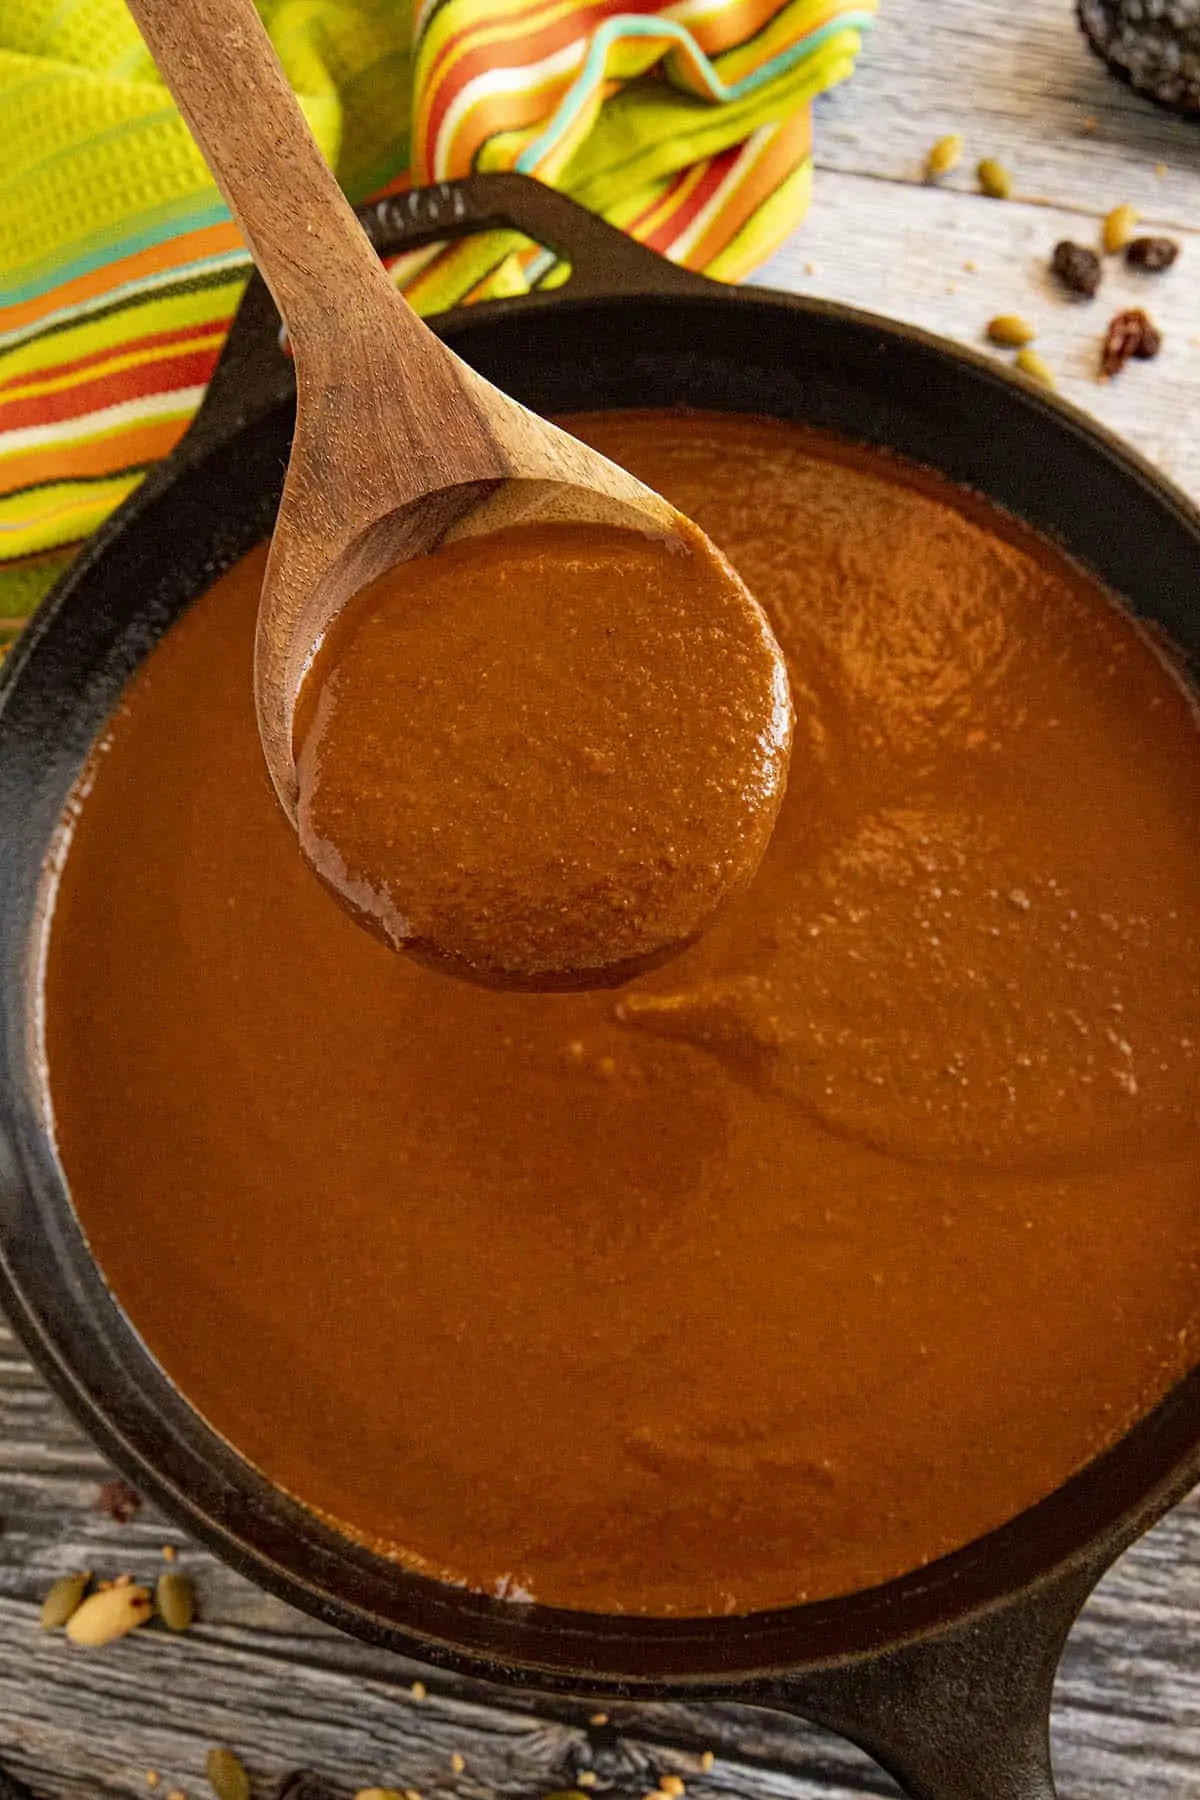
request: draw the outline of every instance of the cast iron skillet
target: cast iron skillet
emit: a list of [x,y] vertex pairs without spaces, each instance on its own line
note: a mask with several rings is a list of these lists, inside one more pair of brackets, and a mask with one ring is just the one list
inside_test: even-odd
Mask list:
[[[36,1362],[104,1452],[186,1529],[256,1581],[317,1616],[374,1642],[497,1680],[589,1696],[734,1698],[812,1718],[857,1741],[918,1800],[1051,1800],[1047,1720],[1056,1661],[1079,1606],[1111,1561],[1200,1478],[1200,1371],[1193,1372],[1118,1444],[1052,1496],[991,1535],[915,1574],[845,1599],[744,1617],[664,1621],[588,1615],[495,1601],[403,1572],[347,1541],[281,1495],[208,1428],[167,1381],[108,1292],[86,1250],[42,1119],[35,1018],[38,879],[74,777],[131,670],[190,600],[270,529],[289,437],[291,378],[266,290],[250,288],[207,403],[187,440],[89,547],[22,637],[9,662],[0,705],[0,1296]],[[539,411],[685,404],[790,417],[904,453],[981,492],[1058,541],[1170,637],[1188,659],[1200,648],[1200,517],[1147,466],[1068,409],[949,345],[863,314],[758,290],[731,291],[675,270],[567,202],[521,177],[495,176],[425,190],[364,209],[364,222],[382,251],[506,223],[569,255],[575,272],[565,291],[445,317],[441,332],[475,367]]]

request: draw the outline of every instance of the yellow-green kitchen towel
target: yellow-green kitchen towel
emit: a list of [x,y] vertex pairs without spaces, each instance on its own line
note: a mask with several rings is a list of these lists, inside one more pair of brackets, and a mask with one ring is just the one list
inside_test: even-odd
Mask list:
[[[558,187],[666,256],[721,279],[736,280],[765,259],[805,212],[811,180],[810,100],[851,73],[875,0],[384,0],[255,0],[315,134],[352,200],[475,171],[517,169]],[[0,634],[10,635],[88,535],[182,434],[201,400],[247,277],[248,254],[121,0],[5,0],[0,7]],[[548,252],[509,232],[397,257],[393,276],[422,312],[562,281],[568,272]]]

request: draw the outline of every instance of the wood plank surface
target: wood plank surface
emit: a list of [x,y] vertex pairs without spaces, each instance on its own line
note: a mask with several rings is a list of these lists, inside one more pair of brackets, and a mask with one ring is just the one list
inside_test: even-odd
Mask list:
[[[803,228],[754,279],[756,283],[830,298],[909,321],[981,350],[989,317],[1015,311],[1038,327],[1037,347],[1054,371],[1063,394],[1131,442],[1193,494],[1200,490],[1200,127],[1162,112],[1107,76],[1075,25],[1071,0],[884,0],[856,77],[817,105],[814,207]],[[1097,247],[1101,220],[1114,206],[1127,202],[1140,210],[1140,230],[1168,233],[1183,246],[1176,267],[1156,277],[1128,270],[1120,258],[1105,258],[1102,287],[1090,303],[1065,295],[1048,270],[1053,247],[1063,237]],[[1131,366],[1111,382],[1099,380],[1099,347],[1112,314],[1129,306],[1143,306],[1163,331],[1163,351],[1153,364]],[[925,156],[936,139],[954,131],[965,138],[962,164],[936,188],[923,183]],[[999,202],[979,194],[974,170],[982,156],[996,156],[1014,176],[1014,199]]]
[[[191,1546],[147,1510],[119,1525],[94,1505],[105,1468],[6,1335],[0,1336],[0,1761],[41,1796],[147,1795],[146,1770],[161,1773],[160,1790],[201,1800],[206,1747],[227,1741],[243,1754],[263,1792],[286,1770],[311,1766],[344,1790],[377,1783],[417,1789],[431,1800],[543,1795],[592,1767],[600,1793],[639,1795],[663,1773],[679,1773],[696,1799],[840,1800],[895,1791],[861,1754],[825,1734],[744,1707],[625,1708],[607,1728],[589,1728],[588,1709],[444,1677],[358,1645],[291,1612]],[[1067,0],[886,0],[855,81],[817,107],[818,169],[814,213],[758,280],[887,312],[978,346],[986,319],[999,310],[1028,315],[1065,394],[1126,436],[1200,498],[1200,130],[1161,114],[1106,77],[1082,44]],[[1193,1498],[1138,1545],[1100,1587],[1068,1645],[1055,1700],[1054,1751],[1063,1800],[1200,1800],[1200,1502]],[[154,1578],[169,1542],[198,1583],[203,1622],[180,1640],[152,1628],[102,1653],[82,1654],[36,1630],[36,1605],[55,1575],[78,1567]],[[1125,199],[1185,244],[1178,266],[1160,278],[1138,277],[1109,262],[1101,296],[1084,306],[1057,293],[1046,267],[1058,237],[1094,242],[1102,214]],[[1144,303],[1165,331],[1164,354],[1106,384],[1095,379],[1099,339],[1113,311]],[[936,190],[920,180],[928,145],[951,130],[969,141],[962,167]],[[974,161],[995,155],[1014,171],[1017,199],[991,202],[974,191]]]
[[[0,1332],[0,1761],[41,1795],[147,1794],[146,1770],[162,1774],[162,1793],[176,1789],[202,1800],[204,1752],[216,1741],[235,1744],[264,1786],[300,1764],[349,1789],[378,1782],[417,1789],[430,1800],[480,1800],[488,1793],[531,1797],[567,1786],[582,1768],[596,1770],[599,1792],[640,1795],[664,1773],[679,1773],[696,1800],[760,1796],[789,1800],[836,1800],[895,1791],[864,1757],[829,1735],[753,1709],[729,1706],[644,1706],[618,1709],[609,1728],[589,1729],[586,1706],[488,1689],[356,1644],[298,1615],[199,1551],[145,1507],[130,1524],[116,1523],[95,1502],[108,1471],[5,1333]],[[1192,1800],[1200,1795],[1200,1503],[1200,1496],[1178,1509],[1126,1557],[1099,1589],[1068,1645],[1056,1700],[1055,1743],[1063,1800]],[[152,1628],[100,1653],[82,1653],[36,1629],[37,1604],[56,1575],[79,1568],[154,1579],[166,1544],[178,1546],[177,1567],[196,1576],[203,1622],[181,1639]],[[705,1749],[716,1757],[710,1772],[699,1765]],[[410,1692],[416,1678],[428,1688],[423,1700]],[[461,1775],[450,1768],[455,1752],[465,1759]]]

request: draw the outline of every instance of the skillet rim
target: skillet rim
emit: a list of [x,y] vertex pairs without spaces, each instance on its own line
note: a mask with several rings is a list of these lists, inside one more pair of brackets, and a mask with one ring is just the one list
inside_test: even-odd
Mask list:
[[[845,1599],[727,1619],[658,1621],[516,1607],[396,1571],[321,1527],[351,1571],[355,1599],[334,1599],[316,1578],[286,1567],[239,1522],[228,1483],[214,1513],[184,1495],[93,1396],[86,1380],[29,1295],[22,1277],[31,1198],[28,1125],[7,1083],[0,1097],[0,1297],[34,1360],[106,1455],[224,1559],[282,1597],[371,1641],[487,1677],[563,1691],[746,1697],[791,1670],[809,1670],[867,1658],[1036,1592],[1066,1573],[1098,1576],[1114,1556],[1200,1478],[1200,1371],[1191,1371],[1146,1418],[1062,1488],[993,1533],[909,1576]],[[579,290],[447,316],[438,326],[469,359],[470,344],[515,318],[527,329],[542,315],[621,311],[667,299],[675,310],[692,303],[826,322],[926,355],[1020,398],[1019,411],[1042,416],[1106,461],[1158,511],[1170,514],[1200,554],[1200,512],[1142,458],[1059,400],[1017,384],[985,359],[917,330],[838,305],[755,289],[727,290],[672,271],[651,291],[643,285],[606,300]],[[229,428],[210,427],[161,467],[83,555],[12,651],[0,687],[0,820],[10,806],[13,700],[54,648],[54,636],[86,602],[87,587],[124,550],[154,535],[157,514],[206,484],[230,446]],[[125,1351],[136,1345],[147,1387],[172,1394],[92,1265],[64,1189],[58,1193],[60,1254],[77,1237],[73,1282],[93,1287],[86,1307],[122,1327]],[[24,1007],[13,1006],[14,972],[25,995],[30,973],[24,953],[14,961],[12,910],[6,905],[0,931],[4,987],[0,1003],[0,1051],[9,1069],[18,1040],[25,1056]],[[362,1599],[364,1560],[370,1586],[386,1568],[408,1598],[415,1587],[436,1590],[435,1604],[419,1607],[420,1625],[374,1611]],[[265,1500],[285,1534],[304,1545],[315,1521],[257,1476],[245,1512],[261,1526]],[[1147,1482],[1117,1484],[1124,1504],[1093,1524],[1098,1472],[1145,1454],[1155,1472]],[[243,450],[257,436],[260,466],[266,467],[286,412],[243,408],[235,434]],[[457,1618],[466,1610],[479,1628],[466,1640],[433,1624],[447,1610]],[[204,1452],[248,1470],[207,1427],[199,1427]],[[1064,1550],[1061,1540],[1063,1506],[1085,1522]],[[997,1583],[994,1566],[1007,1558],[1010,1578]],[[180,1395],[174,1409],[200,1424]]]

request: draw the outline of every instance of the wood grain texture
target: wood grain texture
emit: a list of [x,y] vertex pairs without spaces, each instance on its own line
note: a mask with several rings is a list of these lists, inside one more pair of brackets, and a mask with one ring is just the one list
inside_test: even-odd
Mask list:
[[[105,1467],[51,1398],[10,1338],[0,1335],[0,1759],[42,1796],[146,1795],[145,1769],[201,1800],[204,1750],[215,1741],[235,1744],[263,1785],[289,1768],[308,1764],[349,1791],[369,1781],[416,1787],[431,1800],[537,1795],[568,1784],[581,1767],[594,1766],[603,1792],[639,1795],[661,1772],[679,1772],[696,1799],[843,1800],[895,1791],[859,1752],[791,1721],[737,1707],[646,1706],[624,1710],[609,1729],[588,1730],[587,1709],[446,1678],[351,1642],[298,1616],[191,1547],[147,1511],[123,1527],[93,1508]],[[817,107],[818,174],[813,215],[760,279],[874,308],[978,346],[987,317],[1016,310],[1036,321],[1064,393],[1120,431],[1200,499],[1200,344],[1200,129],[1169,118],[1107,79],[1078,36],[1069,0],[886,0],[855,82]],[[1102,1584],[1070,1640],[1057,1691],[1053,1733],[1063,1800],[1200,1800],[1200,1499],[1171,1514]],[[179,1641],[152,1629],[90,1656],[36,1631],[36,1604],[55,1575],[76,1567],[154,1575],[167,1541],[199,1583],[203,1623]],[[1110,262],[1101,296],[1088,307],[1060,297],[1045,272],[1050,250],[1061,235],[1093,242],[1100,216],[1122,199],[1185,243],[1177,268],[1159,279],[1132,277]],[[1163,355],[1103,386],[1093,376],[1099,338],[1112,311],[1142,302],[1165,330]],[[925,154],[935,137],[957,129],[968,138],[968,158],[940,190],[920,185]],[[973,193],[973,161],[994,154],[1013,168],[1019,199],[992,203]],[[429,1687],[423,1702],[408,1691],[418,1673]],[[705,1748],[717,1759],[706,1775],[698,1762]],[[461,1776],[449,1768],[455,1750],[466,1760]]]
[[[1164,224],[1197,225],[1196,173],[1200,166],[1200,127],[1154,106],[1108,76],[1075,25],[1073,0],[883,0],[854,81],[818,103],[814,119],[818,167],[893,183],[919,183],[928,147],[944,133],[961,132],[967,141],[963,163],[945,184],[953,191],[973,192],[975,163],[984,156],[996,157],[1011,170],[1022,199],[1099,215],[1125,199]],[[830,210],[818,179],[818,209]]]
[[[1200,437],[1195,428],[1200,387],[1200,229],[1170,228],[1183,250],[1174,268],[1155,277],[1130,270],[1120,258],[1106,258],[1101,289],[1092,301],[1076,300],[1062,292],[1048,269],[1054,245],[1066,236],[1091,245],[1097,241],[1098,215],[919,186],[902,188],[836,170],[819,174],[818,202],[802,234],[784,248],[757,278],[762,284],[831,298],[918,324],[1012,365],[1013,353],[988,349],[984,327],[998,313],[1018,313],[1037,328],[1036,346],[1055,372],[1060,393],[1130,442],[1193,494],[1200,498]],[[1154,363],[1132,363],[1112,381],[1099,379],[1100,346],[1112,315],[1128,307],[1143,307],[1163,331],[1163,348]]]
[[[1076,27],[1071,0],[955,0],[884,0],[857,75],[817,105],[815,205],[804,227],[757,276],[756,283],[828,297],[900,318],[983,350],[986,321],[998,312],[1018,312],[1038,327],[1037,346],[1055,371],[1062,394],[1123,436],[1200,499],[1200,435],[1193,426],[1200,387],[1200,126],[1163,112],[1107,76]],[[1140,210],[1143,230],[1170,233],[1184,246],[1175,268],[1157,277],[1130,272],[1119,258],[1105,258],[1103,285],[1094,301],[1082,303],[1062,293],[1047,267],[1055,243],[1064,236],[1098,247],[1100,221],[1113,206],[1128,201]],[[1164,348],[1155,364],[1132,366],[1110,383],[1098,378],[1099,345],[1111,315],[1127,306],[1144,306],[1164,332]],[[937,138],[952,131],[964,135],[961,166],[936,188],[923,184],[924,157]],[[992,201],[977,192],[975,165],[983,156],[995,156],[1013,172],[1015,199]]]
[[[0,1760],[41,1795],[84,1796],[101,1792],[145,1796],[147,1768],[196,1800],[205,1794],[203,1754],[216,1741],[236,1745],[263,1785],[301,1764],[350,1789],[377,1782],[418,1789],[430,1800],[480,1800],[489,1793],[528,1797],[564,1787],[585,1767],[597,1771],[598,1792],[639,1795],[667,1771],[682,1775],[694,1800],[760,1796],[773,1800],[836,1800],[895,1791],[857,1750],[789,1720],[735,1706],[644,1706],[618,1709],[609,1728],[590,1729],[586,1706],[495,1690],[368,1649],[296,1614],[191,1546],[146,1507],[130,1524],[117,1524],[95,1506],[107,1470],[4,1332],[0,1335]],[[1064,1800],[1200,1800],[1200,1664],[1193,1647],[1200,1610],[1200,1497],[1171,1514],[1102,1584],[1071,1639],[1058,1687],[1054,1744]],[[150,1627],[104,1652],[85,1653],[37,1631],[36,1605],[55,1576],[73,1568],[155,1577],[169,1542],[198,1586],[203,1621],[182,1639]],[[717,1760],[706,1774],[699,1763],[706,1748]],[[456,1751],[467,1764],[460,1776],[449,1765]],[[427,1685],[424,1700],[409,1691],[418,1677]]]

